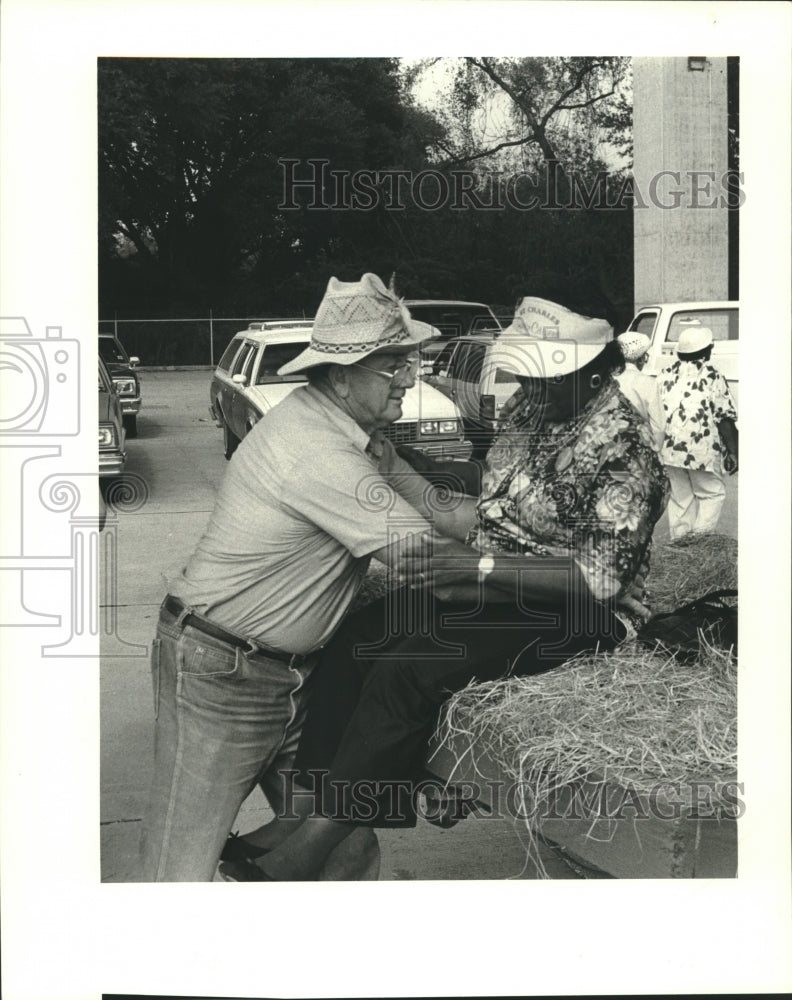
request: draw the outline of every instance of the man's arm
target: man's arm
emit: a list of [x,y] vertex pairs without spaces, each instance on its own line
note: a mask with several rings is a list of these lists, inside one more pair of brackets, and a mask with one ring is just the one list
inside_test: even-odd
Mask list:
[[[454,493],[449,490],[442,490],[432,484],[407,462],[398,455],[388,440],[383,441],[383,455],[379,465],[379,470],[389,484],[428,521],[432,524],[441,535],[463,541],[476,522],[476,498],[462,493]],[[449,481],[454,481],[449,473]]]

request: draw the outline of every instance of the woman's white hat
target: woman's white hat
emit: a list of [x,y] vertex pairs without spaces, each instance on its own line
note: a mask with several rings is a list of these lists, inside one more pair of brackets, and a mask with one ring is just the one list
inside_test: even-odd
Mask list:
[[713,334],[711,329],[703,326],[691,326],[684,329],[680,334],[676,351],[677,354],[689,354],[697,352],[713,344]]
[[343,282],[331,277],[313,324],[310,345],[295,358],[280,368],[277,374],[286,375],[327,363],[350,365],[383,348],[397,348],[415,346],[427,340],[440,336],[439,330],[425,323],[412,319],[403,301],[374,274],[365,273],[359,282]]
[[505,329],[493,347],[490,362],[496,367],[512,373],[532,378],[545,379],[569,374],[583,367],[599,355],[613,338],[613,328],[606,320],[582,316],[558,304],[540,298],[526,297],[521,301],[511,325]]
[[621,347],[625,361],[634,361],[638,360],[648,352],[651,346],[651,341],[646,335],[635,331],[629,331],[620,335],[616,338]]

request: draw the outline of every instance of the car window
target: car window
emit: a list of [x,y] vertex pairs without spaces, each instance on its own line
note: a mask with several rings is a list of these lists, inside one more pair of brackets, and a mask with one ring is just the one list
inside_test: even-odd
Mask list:
[[515,373],[497,367],[494,380],[496,384],[511,384],[516,387],[519,384]]
[[111,381],[104,365],[100,362],[98,370],[98,387],[99,391],[109,392],[111,388]]
[[443,346],[440,351],[436,354],[429,355],[434,374],[445,372],[450,376],[453,370],[453,359],[455,354],[455,350],[458,345],[453,342]]
[[232,362],[240,346],[240,341],[236,339],[233,339],[224,352],[217,366],[220,370],[227,371],[230,367]]
[[408,307],[412,317],[436,327],[444,340],[465,336],[473,332],[500,328],[491,311],[485,306],[469,305],[438,305],[417,303]]
[[249,385],[250,383],[252,371],[257,352],[257,345],[252,344],[248,346],[250,348],[244,360],[242,369],[240,369],[242,373],[247,379]]
[[714,341],[737,341],[739,336],[739,318],[737,309],[711,309],[707,310],[690,310],[676,313],[672,316],[665,342],[672,343],[678,342],[681,332],[686,329],[697,326],[709,327],[712,331]]
[[471,333],[480,333],[489,332],[495,330],[501,330],[500,322],[492,315],[477,315],[474,319],[471,325]]
[[231,374],[235,374],[243,372],[245,366],[248,360],[255,351],[255,345],[248,342],[245,342],[230,371]]
[[658,315],[658,312],[643,312],[638,315],[629,326],[629,330],[641,333],[645,335],[651,339],[653,335]]
[[99,337],[99,353],[102,359],[105,363],[118,364],[116,363],[128,364],[128,358],[118,341],[111,337]]
[[292,360],[306,348],[308,341],[301,341],[290,343],[268,344],[263,349],[256,378],[256,385],[275,383],[287,381],[306,381],[305,373],[282,376],[277,374],[280,367]]
[[460,356],[456,366],[455,377],[461,381],[472,383],[476,385],[480,384],[486,346],[482,344],[469,344],[460,346]]

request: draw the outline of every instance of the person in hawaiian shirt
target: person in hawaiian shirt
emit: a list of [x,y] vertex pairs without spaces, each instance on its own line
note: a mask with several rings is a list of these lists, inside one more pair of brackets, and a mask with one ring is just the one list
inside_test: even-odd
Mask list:
[[665,509],[668,485],[647,425],[619,390],[613,375],[624,366],[610,323],[578,314],[552,301],[527,296],[493,349],[492,364],[514,375],[521,386],[503,410],[503,420],[488,457],[480,499],[456,498],[471,517],[467,542],[403,569],[408,584],[350,615],[323,652],[294,767],[298,787],[289,805],[302,820],[275,849],[252,862],[221,864],[222,876],[233,881],[312,880],[330,851],[358,826],[414,826],[424,756],[441,707],[453,693],[471,682],[542,672],[584,651],[613,649],[630,634],[623,617],[625,608],[643,619],[649,615],[641,600],[653,528]]
[[725,378],[710,362],[713,345],[713,332],[707,327],[692,327],[681,332],[677,347],[677,361],[659,375],[661,398],[665,420],[665,437],[661,452],[671,486],[668,510],[670,536],[672,540],[692,532],[712,532],[717,527],[726,495],[723,472],[733,475],[738,470],[738,450],[737,413]]

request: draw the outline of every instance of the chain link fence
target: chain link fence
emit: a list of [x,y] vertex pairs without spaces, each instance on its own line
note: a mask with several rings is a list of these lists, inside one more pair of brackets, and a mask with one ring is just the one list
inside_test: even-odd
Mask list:
[[[115,333],[129,355],[138,357],[142,368],[198,367],[214,368],[236,332],[247,328],[250,322],[263,320],[262,316],[240,317],[211,317],[206,318],[126,319],[99,320],[99,333]],[[277,317],[291,319],[299,319],[304,317]]]

